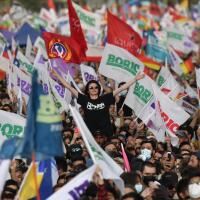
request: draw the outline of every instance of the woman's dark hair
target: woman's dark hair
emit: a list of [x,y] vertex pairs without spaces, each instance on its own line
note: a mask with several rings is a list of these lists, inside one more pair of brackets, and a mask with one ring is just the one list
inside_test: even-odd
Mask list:
[[95,80],[91,80],[86,84],[85,89],[85,95],[89,96],[89,86],[93,83],[95,83],[97,85],[98,89],[98,96],[99,96],[101,91],[101,87],[99,83],[97,83],[99,82]]

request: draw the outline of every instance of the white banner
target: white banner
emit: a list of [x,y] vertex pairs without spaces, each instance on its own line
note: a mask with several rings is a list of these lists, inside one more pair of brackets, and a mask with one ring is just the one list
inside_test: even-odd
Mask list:
[[168,78],[170,74],[170,72],[168,68],[169,67],[165,67],[163,66],[160,71],[157,77],[156,81],[159,87],[161,87],[165,82]]
[[90,155],[94,163],[100,165],[103,173],[103,178],[107,179],[111,179],[114,180],[114,181],[120,190],[122,192],[123,192],[124,186],[123,182],[120,177],[120,176],[123,172],[123,171],[119,165],[99,146],[93,137],[91,133],[87,127],[80,114],[76,109],[70,105],[69,105],[72,115],[79,129],[87,148]]
[[[200,69],[199,68],[195,68],[195,72],[196,72],[196,83],[197,83],[198,99],[199,99],[199,102],[200,102]],[[200,104],[200,103],[199,104]]]
[[25,57],[32,63],[33,63],[35,58],[35,54],[33,48],[31,47],[33,47],[29,34],[27,38],[26,48]]
[[5,182],[8,180],[9,174],[9,169],[11,161],[12,160],[0,160],[0,178],[1,176],[0,181],[0,196],[1,194],[2,193]]
[[84,85],[86,85],[88,81],[93,80],[98,80],[98,79],[97,75],[95,71],[92,67],[82,64],[80,65],[81,73]]
[[1,56],[0,57],[0,69],[7,73],[9,73],[9,66],[10,64],[9,60]]
[[183,63],[183,61],[175,51],[172,47],[168,46],[168,50],[171,61],[172,62],[171,69],[175,72],[180,76],[183,74],[183,71],[181,67],[181,63]]
[[27,105],[29,97],[29,96],[31,92],[31,77],[26,74],[17,67],[13,65],[10,70],[9,74],[7,75],[9,76],[8,81],[8,85],[10,85],[14,91],[15,95],[18,95],[19,91],[20,87],[21,88],[22,96],[24,96]]
[[33,65],[32,65],[28,59],[29,58],[27,58],[22,54],[20,50],[18,50],[17,53],[16,58],[14,62],[14,64],[22,70],[23,70],[30,75],[33,73],[34,69]]
[[150,101],[144,108],[141,113],[139,117],[146,125],[147,126],[149,131],[151,131],[154,135],[157,141],[160,142],[165,142],[165,137],[166,127],[161,117],[161,115],[158,108],[157,108],[158,106],[156,104],[155,97],[153,97]]
[[15,136],[17,136],[22,137],[24,133],[25,123],[26,125],[26,119],[22,117],[21,116],[14,113],[8,112],[1,110],[0,111],[0,147],[6,139],[11,138]]
[[138,116],[145,105],[149,102],[153,95],[153,92],[152,87],[149,81],[151,79],[147,76],[146,76],[142,79],[141,79],[135,83],[135,84],[131,86],[124,102],[124,104],[125,104],[134,110],[134,113]]
[[[182,124],[191,116],[187,113],[179,106],[174,102],[167,97],[158,87],[152,80],[152,87],[154,92],[155,98],[158,103],[159,109],[161,113],[161,116],[165,124],[167,131],[170,135],[171,137],[175,136],[175,134],[181,124]],[[176,145],[175,143],[172,145]],[[176,140],[175,142],[177,142]]]
[[84,29],[91,30],[100,30],[101,20],[101,16],[98,14],[90,12],[82,8],[78,5],[74,3],[73,4],[73,5],[80,20],[82,28]]
[[55,98],[55,101],[60,105],[57,105],[59,109],[60,113],[65,110],[68,110],[68,106],[70,103],[72,99],[71,92],[61,85],[49,77],[49,83],[53,97]]
[[34,47],[36,47],[38,50],[39,48],[43,56],[47,59],[48,58],[45,45],[44,41],[41,37],[37,37],[36,42],[35,40]]
[[198,48],[197,47],[195,43],[190,40],[188,36],[183,33],[180,32],[180,30],[172,29],[168,29],[166,30],[167,32],[167,41],[169,45],[173,46],[173,48],[186,54],[190,53],[192,51],[197,51]]
[[94,165],[89,168],[85,170],[78,175],[76,176],[65,185],[49,197],[47,200],[56,200],[60,199],[75,200],[80,199],[80,197],[85,191],[89,185],[94,173],[97,166],[95,165]]
[[0,56],[2,56],[5,48],[6,46],[6,40],[5,40],[3,35],[2,34],[1,32],[0,34]]
[[59,30],[60,34],[65,35],[71,36],[70,35],[70,31],[69,20],[68,16],[61,16],[63,17],[59,17],[56,22],[56,24],[57,24],[60,31]]
[[124,49],[110,44],[107,44],[104,49],[101,61],[99,68],[99,73],[118,82],[126,82],[134,78],[135,76],[138,72],[142,72],[144,70],[144,66],[143,63],[130,53]]
[[[182,95],[184,94],[184,89],[175,79],[171,73],[168,68],[164,67],[166,68],[162,68],[161,73],[161,75],[159,73],[158,81],[162,79],[161,77],[165,80],[163,84],[162,84],[160,88],[162,92],[163,92],[167,95],[173,100],[175,101],[176,99],[184,97],[186,95]],[[162,82],[158,82],[159,85]]]

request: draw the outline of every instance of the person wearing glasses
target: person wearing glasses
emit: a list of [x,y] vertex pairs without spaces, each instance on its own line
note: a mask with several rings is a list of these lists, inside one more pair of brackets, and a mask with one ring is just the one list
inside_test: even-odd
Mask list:
[[115,96],[124,90],[128,89],[130,86],[138,80],[142,79],[144,76],[144,74],[139,73],[131,80],[120,87],[114,90],[113,92],[105,94],[100,95],[101,91],[101,87],[97,80],[92,80],[90,81],[86,84],[85,89],[85,94],[80,93],[61,77],[56,71],[52,70],[53,75],[60,81],[62,85],[70,91],[77,99],[77,103],[80,104],[84,112],[84,120],[91,133],[93,133],[98,130],[99,131],[105,134],[107,137],[111,137],[113,134],[112,125],[110,119],[109,109],[110,105],[115,104]]

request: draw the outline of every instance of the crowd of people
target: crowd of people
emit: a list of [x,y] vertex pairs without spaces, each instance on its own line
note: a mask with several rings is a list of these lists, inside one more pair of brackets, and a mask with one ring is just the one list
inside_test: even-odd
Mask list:
[[[200,200],[200,111],[197,98],[185,97],[186,101],[190,102],[196,109],[196,110],[185,123],[181,125],[175,134],[178,138],[179,142],[177,146],[172,146],[170,139],[166,133],[165,142],[158,142],[155,136],[142,121],[142,120],[135,115],[133,110],[124,104],[128,88],[137,81],[143,78],[144,74],[139,74],[133,79],[127,83],[121,82],[116,89],[116,83],[98,73],[98,64],[94,62],[85,63],[92,67],[97,72],[98,76],[98,80],[91,80],[84,86],[81,74],[78,67],[73,78],[82,93],[72,86],[54,70],[51,71],[60,83],[72,93],[72,104],[79,104],[79,111],[98,145],[124,170],[124,158],[122,154],[122,145],[124,148],[130,165],[130,169],[127,173],[126,169],[120,176],[123,181],[125,189],[122,193],[113,180],[107,180],[102,177],[102,169],[99,167],[96,168],[91,181],[85,191],[81,192],[80,199],[85,200],[97,199],[102,200],[164,200],[177,199],[184,200],[188,199],[195,200]],[[65,155],[62,157],[55,157],[56,165],[58,176],[53,188],[54,193],[58,191],[75,177],[88,168],[93,165],[93,163],[83,138],[69,110],[61,112],[62,118],[62,137]],[[10,200],[15,198],[22,183],[31,161],[23,158],[17,158],[12,160],[9,169],[9,179],[5,182],[1,196],[1,200]],[[6,76],[0,83],[0,110],[16,113],[18,112],[18,98],[14,91],[8,91]],[[193,88],[197,88],[194,68],[183,80]],[[200,54],[198,50],[198,53],[192,55],[194,59],[193,65],[198,68],[200,65]],[[148,72],[155,81],[159,72],[150,68]],[[23,98],[22,116],[26,117],[27,113],[25,98]],[[200,46],[200,41],[198,37],[195,42]],[[183,83],[180,78],[179,82]]]

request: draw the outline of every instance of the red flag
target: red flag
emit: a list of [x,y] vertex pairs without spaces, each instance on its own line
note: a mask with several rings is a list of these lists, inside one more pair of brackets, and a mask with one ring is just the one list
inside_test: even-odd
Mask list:
[[62,58],[65,62],[69,63],[73,63],[80,64],[80,56],[81,50],[79,45],[74,39],[70,37],[64,36],[58,34],[46,32],[43,32],[42,36],[45,42],[47,52],[48,56],[50,59],[55,58]]
[[79,45],[80,45],[81,49],[81,57],[85,57],[85,52],[86,52],[88,48],[87,49],[87,44],[84,36],[80,22],[80,21],[74,8],[72,4],[72,2],[71,0],[67,0],[68,5],[69,19],[70,29],[71,33],[71,37],[75,40],[76,40]]
[[127,50],[131,53],[135,55],[135,54],[139,53],[142,43],[142,39],[138,33],[131,28],[131,26],[130,26],[121,20],[117,17],[112,14],[108,11],[108,23],[107,38],[107,42],[114,45],[118,46]]
[[49,9],[53,9],[55,12],[56,8],[53,0],[48,0],[48,7]]

